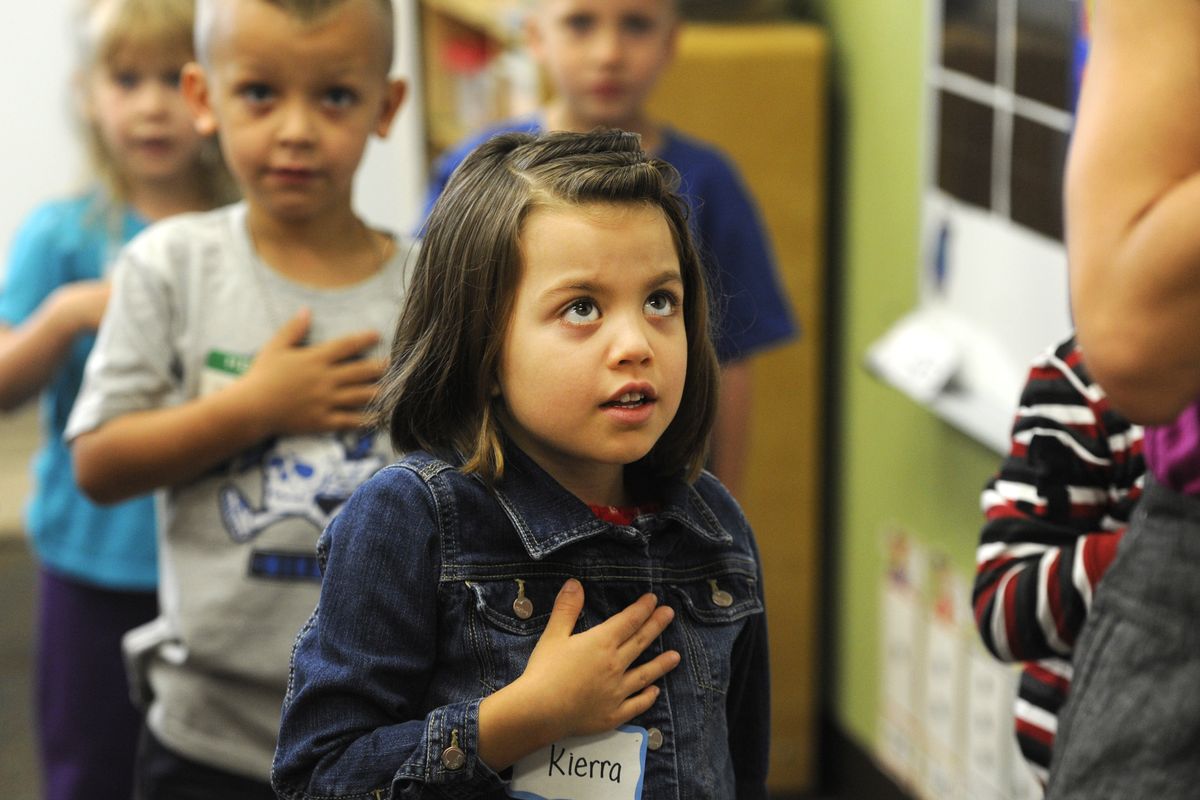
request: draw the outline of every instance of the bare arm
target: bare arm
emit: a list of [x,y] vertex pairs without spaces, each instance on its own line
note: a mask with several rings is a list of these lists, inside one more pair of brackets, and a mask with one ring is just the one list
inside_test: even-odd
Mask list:
[[1092,44],[1068,166],[1066,186],[1067,232],[1073,310],[1080,342],[1094,375],[1120,409],[1135,422],[1167,422],[1200,395],[1200,152],[1200,0],[1166,0],[1150,3],[1127,0],[1097,0]]
[[378,334],[369,330],[310,347],[300,345],[310,322],[305,310],[285,324],[257,356],[247,374],[221,391],[179,405],[124,414],[78,437],[73,442],[76,477],[81,488],[98,503],[116,502],[157,488],[186,482],[271,435],[327,431],[360,427],[365,421],[363,410],[375,395],[375,385],[385,366],[381,360],[354,358],[378,342]]
[[753,399],[752,392],[753,377],[749,359],[725,364],[722,368],[717,416],[713,432],[712,471],[735,497],[739,497],[749,454],[749,430]]
[[13,410],[29,400],[48,384],[67,355],[77,336],[94,331],[98,326],[109,296],[109,284],[105,281],[81,281],[64,285],[49,295],[36,312],[15,329],[0,325],[0,410],[7,411]]

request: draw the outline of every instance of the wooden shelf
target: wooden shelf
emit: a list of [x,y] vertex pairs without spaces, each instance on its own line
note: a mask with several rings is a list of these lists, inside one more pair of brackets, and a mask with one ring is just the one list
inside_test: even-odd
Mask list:
[[421,0],[421,5],[426,12],[437,13],[483,32],[506,46],[517,46],[520,35],[520,20],[525,4],[519,0]]
[[524,0],[421,0],[421,33],[425,96],[426,136],[430,161],[468,134],[489,124],[531,110],[541,98],[540,75],[520,46]]

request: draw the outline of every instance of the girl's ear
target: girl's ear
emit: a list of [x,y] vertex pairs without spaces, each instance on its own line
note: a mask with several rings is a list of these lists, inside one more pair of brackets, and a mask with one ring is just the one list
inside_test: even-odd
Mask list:
[[402,106],[407,93],[407,85],[404,80],[394,79],[388,81],[382,108],[375,130],[376,135],[381,138],[385,138],[388,134],[395,117]]
[[218,129],[217,119],[212,109],[210,91],[206,74],[198,62],[190,62],[184,66],[180,77],[182,94],[193,115],[195,128],[199,134],[206,137],[215,134]]

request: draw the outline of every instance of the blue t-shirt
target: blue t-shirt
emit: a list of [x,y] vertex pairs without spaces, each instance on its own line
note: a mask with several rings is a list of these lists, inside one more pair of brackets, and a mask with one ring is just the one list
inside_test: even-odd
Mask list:
[[[717,320],[715,345],[721,362],[736,361],[794,337],[797,329],[777,276],[768,240],[756,207],[732,162],[714,147],[668,128],[663,131],[663,145],[654,155],[673,165],[682,177],[681,192],[690,204],[692,229],[708,272]],[[427,214],[454,170],[475,147],[500,132],[540,133],[543,122],[536,116],[501,123],[465,140],[440,158],[434,167],[426,207]]]
[[[117,590],[152,590],[158,582],[153,498],[148,496],[107,507],[98,506],[84,496],[75,483],[71,453],[61,436],[82,381],[84,366],[95,336],[80,336],[41,396],[41,417],[44,440],[33,461],[35,487],[26,509],[26,525],[37,557],[46,568],[78,580]],[[15,328],[33,314],[56,288],[69,282],[102,278],[120,246],[146,225],[126,209],[121,218],[119,234],[111,229],[110,217],[97,194],[50,202],[35,209],[15,235],[0,295],[0,323]]]

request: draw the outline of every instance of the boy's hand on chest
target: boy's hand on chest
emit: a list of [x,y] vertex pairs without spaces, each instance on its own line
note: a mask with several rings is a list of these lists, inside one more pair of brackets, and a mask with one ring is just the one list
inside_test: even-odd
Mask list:
[[311,322],[311,313],[305,308],[283,325],[258,353],[239,386],[251,422],[261,427],[262,436],[313,433],[359,428],[366,424],[365,411],[375,397],[378,381],[386,368],[386,360],[364,356],[379,343],[380,335],[374,330],[365,330],[313,345],[304,344]]

